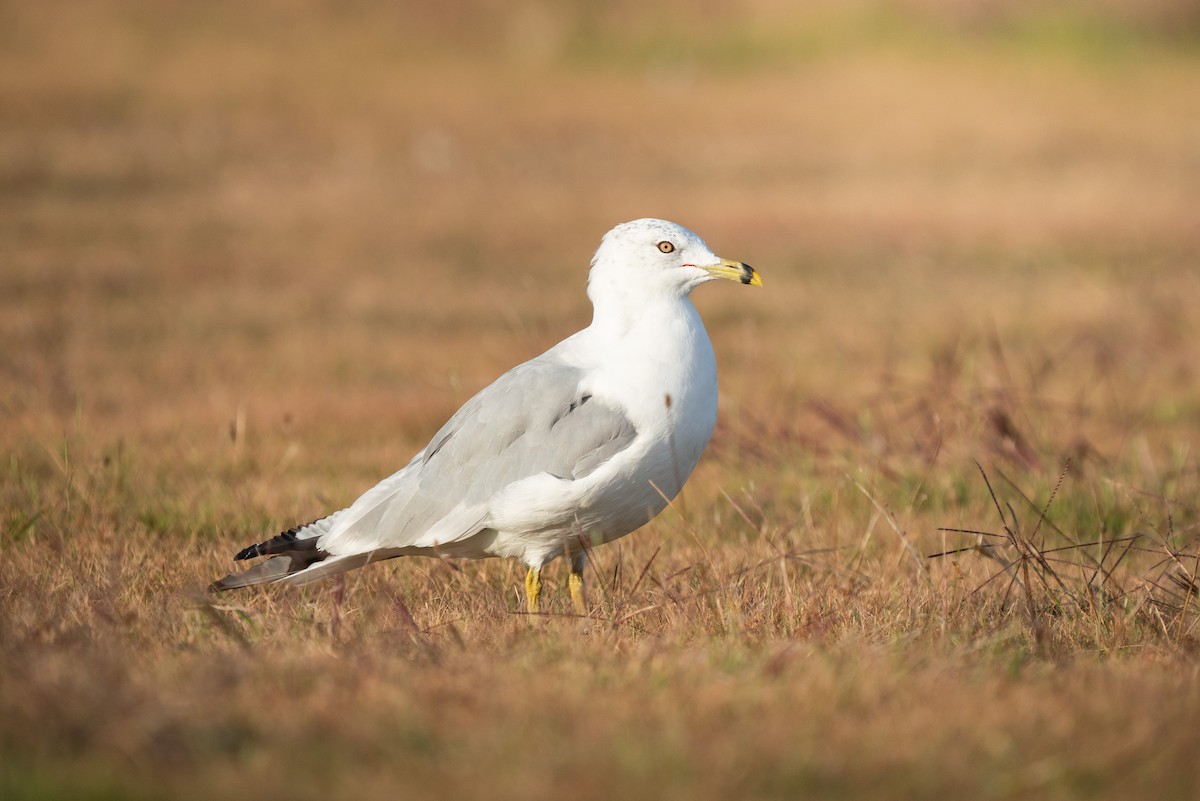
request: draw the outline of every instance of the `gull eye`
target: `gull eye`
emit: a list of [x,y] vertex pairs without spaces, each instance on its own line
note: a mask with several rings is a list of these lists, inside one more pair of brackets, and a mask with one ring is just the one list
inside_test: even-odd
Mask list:
[[665,254],[671,253],[675,251],[675,247],[673,243],[664,240],[658,243],[657,246],[658,250]]

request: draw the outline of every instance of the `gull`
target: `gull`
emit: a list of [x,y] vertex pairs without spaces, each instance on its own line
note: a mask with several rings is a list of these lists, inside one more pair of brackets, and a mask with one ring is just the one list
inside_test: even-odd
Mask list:
[[372,488],[347,508],[242,549],[234,560],[270,557],[251,568],[215,581],[210,589],[218,591],[271,582],[300,585],[386,559],[416,555],[455,558],[507,557],[521,560],[528,568],[525,583],[528,612],[539,612],[542,566],[565,553],[570,562],[569,588],[575,611],[586,615],[583,574],[589,549],[633,532],[661,512],[680,491],[710,439],[717,419],[718,389],[714,350],[690,294],[698,285],[719,278],[761,287],[761,276],[747,264],[717,257],[698,235],[677,224],[660,219],[639,219],[616,226],[604,236],[591,262],[587,291],[595,312],[591,324],[536,357],[512,369],[466,402],[407,465]]

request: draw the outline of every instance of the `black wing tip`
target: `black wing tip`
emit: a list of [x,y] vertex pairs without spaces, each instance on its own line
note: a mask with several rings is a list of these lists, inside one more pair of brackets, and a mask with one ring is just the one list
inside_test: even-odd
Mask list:
[[234,557],[234,561],[243,561],[258,557],[260,554],[260,544],[254,544],[238,552]]
[[316,548],[316,537],[302,540],[298,535],[301,530],[325,519],[324,517],[304,524],[299,525],[285,531],[268,540],[247,547],[237,553],[234,557],[234,561],[243,561],[262,556],[273,555],[292,550],[312,550]]

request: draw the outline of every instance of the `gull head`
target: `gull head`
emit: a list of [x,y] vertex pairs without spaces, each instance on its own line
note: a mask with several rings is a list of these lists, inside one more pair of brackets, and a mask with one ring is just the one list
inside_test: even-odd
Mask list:
[[593,259],[589,282],[589,295],[595,303],[601,296],[636,297],[685,297],[699,284],[719,278],[762,287],[761,276],[746,263],[722,258],[714,254],[699,236],[680,225],[664,220],[647,218],[624,223],[615,227],[605,235]]

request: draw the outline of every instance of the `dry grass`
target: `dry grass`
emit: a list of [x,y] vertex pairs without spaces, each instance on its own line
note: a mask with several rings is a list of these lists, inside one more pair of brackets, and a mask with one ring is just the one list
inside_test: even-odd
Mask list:
[[[636,6],[449,7],[434,14],[399,4],[209,3],[168,11],[140,3],[0,4],[0,605],[0,793],[6,798],[98,797],[1193,798],[1200,792],[1197,595],[1200,404],[1200,104],[1195,12],[1186,3],[1101,3],[1099,11],[1039,14],[1033,4],[944,1],[790,10],[772,2],[713,7],[683,19]],[[253,590],[207,605],[200,590],[244,543],[344,503],[406,459],[471,392],[586,322],[585,267],[599,234],[617,221],[650,214],[677,219],[764,274],[763,292],[705,287],[697,297],[719,354],[723,403],[717,436],[679,504],[636,535],[594,553],[591,620],[570,617],[562,575],[549,571],[550,616],[518,615],[522,570],[506,562],[393,561],[305,591]]]

